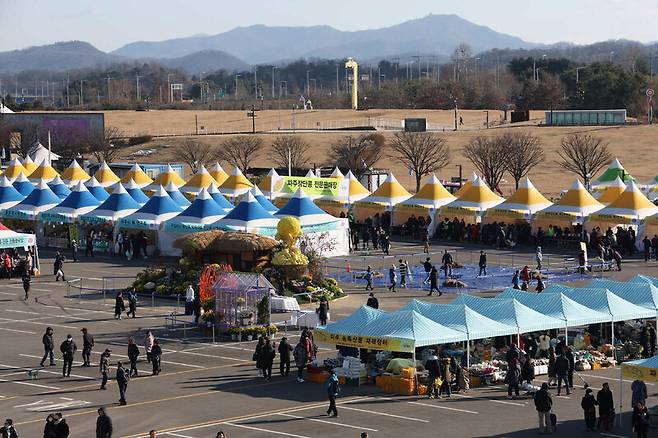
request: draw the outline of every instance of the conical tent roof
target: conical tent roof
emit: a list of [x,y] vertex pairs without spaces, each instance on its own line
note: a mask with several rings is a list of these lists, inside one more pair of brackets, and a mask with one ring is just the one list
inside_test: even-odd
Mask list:
[[505,201],[504,199],[494,193],[481,178],[476,178],[468,189],[463,192],[463,194],[454,201],[446,205],[446,207],[455,208],[463,208],[484,211],[497,205]]
[[4,211],[3,216],[6,217],[22,219],[35,219],[38,214],[54,207],[62,201],[57,195],[53,193],[44,181],[41,181],[34,189],[24,200],[12,207]]
[[519,183],[519,188],[505,201],[488,211],[488,214],[494,215],[498,212],[504,213],[513,211],[517,211],[522,213],[533,214],[552,205],[552,203],[541,194],[535,187],[528,177]]
[[255,228],[268,227],[275,228],[279,220],[269,213],[260,205],[251,192],[247,192],[242,199],[240,203],[223,218],[214,224],[222,229],[224,227],[232,229],[247,230]]
[[176,230],[185,231],[187,227],[178,224],[195,224],[199,225],[210,224],[220,219],[226,215],[226,211],[217,204],[204,187],[203,187],[193,202],[177,216],[166,222],[166,230],[178,231]]
[[95,172],[94,177],[102,187],[108,187],[112,186],[121,180],[118,176],[114,173],[106,162],[102,162],[102,163],[98,170]]
[[128,193],[120,181],[114,188],[113,193],[95,209],[88,213],[80,216],[80,220],[88,223],[107,222],[114,222],[121,218],[129,215],[137,211],[141,206]]
[[228,177],[228,175],[221,166],[219,162],[217,162],[212,166],[210,167],[209,172],[210,176],[214,179],[218,186],[221,186],[225,182]]
[[626,184],[621,180],[622,179],[618,177],[607,186],[597,199],[600,203],[604,205],[608,205],[617,199],[626,188]]
[[128,183],[124,185],[127,192],[138,204],[144,205],[150,199],[146,195],[132,179]]
[[261,191],[258,186],[254,186],[250,191],[254,196],[259,203],[264,209],[273,214],[277,212],[279,209],[267,199]]
[[539,215],[567,215],[579,217],[585,217],[599,210],[603,207],[586,189],[581,182],[577,180],[565,194],[556,203],[540,212]]
[[87,189],[82,181],[78,181],[69,195],[59,205],[41,214],[41,219],[45,221],[56,222],[62,222],[69,223],[76,219],[79,215],[87,213],[99,206],[101,202],[92,195]]
[[86,187],[90,193],[100,201],[102,202],[109,198],[109,194],[105,188],[97,181],[95,177],[92,176],[85,184]]
[[57,195],[62,199],[65,199],[71,192],[68,186],[64,183],[59,175],[57,177],[48,183],[49,188]]
[[179,206],[183,208],[187,207],[191,204],[189,200],[179,191],[177,187],[172,180],[166,187],[165,189],[167,193]]
[[356,176],[350,170],[345,177],[349,179],[349,187],[347,203],[351,204],[367,197],[371,194],[360,182]]
[[64,182],[69,185],[73,185],[79,181],[86,181],[90,179],[90,177],[81,167],[75,158],[68,167],[62,174],[61,177]]
[[330,176],[330,177],[334,178],[338,178],[340,179],[345,177],[344,175],[338,167],[335,167]]
[[296,217],[300,221],[301,225],[316,225],[316,224],[332,222],[337,219],[327,214],[309,199],[300,187],[289,200],[284,207],[279,210],[274,216],[281,218],[288,216]]
[[635,180],[624,168],[620,162],[616,157],[610,164],[607,169],[592,185],[593,187],[597,188],[601,188],[606,187],[612,183],[618,178],[622,179],[623,182],[627,183]]
[[201,188],[207,188],[215,181],[203,164],[194,175],[180,188],[183,193],[190,193],[195,194],[199,192]]
[[642,219],[648,216],[658,213],[658,207],[651,203],[641,191],[634,181],[630,181],[623,193],[614,201],[606,207],[598,211],[590,217],[591,220],[611,219],[625,217],[635,219]]
[[455,200],[455,197],[447,191],[435,174],[433,174],[421,189],[417,193],[410,198],[400,203],[398,207],[407,205],[422,206],[429,208],[438,208]]
[[216,184],[212,183],[207,189],[208,192],[215,202],[226,211],[230,211],[234,206],[220,193]]
[[385,181],[370,195],[357,202],[357,203],[375,203],[387,206],[393,206],[411,197],[411,195],[397,180],[393,174],[389,174]]
[[182,187],[185,183],[185,182],[176,171],[172,168],[170,164],[167,164],[167,166],[163,172],[160,172],[153,182],[148,188],[154,191],[159,186],[167,187],[171,182],[178,188]]
[[26,176],[32,173],[38,167],[36,163],[35,163],[29,155],[27,155],[22,161],[22,165],[25,169]]
[[25,174],[19,173],[17,178],[13,182],[13,187],[24,196],[28,196],[34,189],[34,185],[30,182]]
[[12,181],[18,178],[22,174],[27,176],[32,172],[28,172],[18,159],[19,158],[15,158],[10,161],[8,166],[2,174]]
[[645,184],[648,188],[654,188],[658,187],[658,175],[657,175]]
[[479,179],[478,175],[474,172],[473,172],[454,195],[457,199],[458,198],[470,188],[475,180]]
[[314,178],[318,176],[312,171],[314,170],[310,169],[309,169],[305,175],[306,178]]
[[654,200],[658,199],[658,184],[654,184],[656,185],[651,186],[647,192],[647,197],[652,201],[656,201]]
[[219,188],[220,192],[227,197],[232,198],[242,195],[249,191],[254,186],[243,174],[239,168],[236,165],[226,180]]
[[23,200],[26,197],[16,190],[9,179],[4,176],[0,176],[0,210],[6,209],[11,207],[17,204]]
[[275,186],[278,181],[281,181],[282,185],[283,181],[274,168],[271,168],[267,175],[262,179],[258,186],[264,196],[268,196],[275,197],[278,193],[281,188],[277,189]]
[[46,161],[42,161],[34,172],[27,176],[32,182],[36,183],[42,181],[47,183],[59,176],[58,172]]
[[119,223],[122,226],[129,228],[133,227],[138,228],[157,228],[163,222],[179,214],[182,210],[170,197],[162,186],[159,186],[150,199],[138,210],[134,213],[121,219]]
[[134,163],[130,170],[121,178],[121,182],[125,185],[129,183],[131,178],[139,188],[143,188],[154,182],[142,169],[137,163]]

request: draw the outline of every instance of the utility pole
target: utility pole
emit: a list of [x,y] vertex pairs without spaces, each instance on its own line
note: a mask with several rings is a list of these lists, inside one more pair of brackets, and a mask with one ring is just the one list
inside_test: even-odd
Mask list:
[[237,99],[238,95],[238,79],[240,76],[241,75],[237,74],[235,76],[235,99]]
[[167,74],[168,93],[169,99],[169,103],[172,103],[173,101],[173,91],[171,87],[170,77],[173,75],[170,73]]
[[112,78],[108,75],[106,79],[107,79],[107,100],[109,104],[111,101],[110,83],[110,82]]
[[83,84],[84,80],[80,80],[80,104],[81,106],[84,105],[83,92]]
[[457,131],[458,129],[458,102],[456,98],[454,100],[454,130]]
[[272,99],[276,98],[275,97],[275,73],[277,68],[278,68],[277,66],[273,66],[272,69]]
[[139,80],[141,76],[140,75],[136,75],[136,99],[139,103],[141,100],[141,93],[140,89]]
[[306,71],[307,81],[307,97],[310,93],[310,70],[308,70]]
[[69,76],[67,72],[66,87],[66,93],[67,105],[67,109],[70,108],[70,101],[69,82]]
[[340,95],[339,94],[339,67],[337,63],[336,68],[336,96]]
[[258,94],[257,71],[258,67],[256,65],[254,68],[254,85],[255,95],[255,99],[258,99]]

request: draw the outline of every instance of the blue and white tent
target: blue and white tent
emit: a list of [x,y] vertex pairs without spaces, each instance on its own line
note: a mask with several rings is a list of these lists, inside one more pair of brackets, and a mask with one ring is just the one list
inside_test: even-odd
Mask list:
[[59,175],[57,177],[48,183],[49,188],[61,199],[65,199],[71,192],[69,188],[63,181]]
[[629,282],[636,283],[650,283],[657,287],[658,287],[658,278],[639,274],[632,277],[629,281]]
[[51,209],[59,204],[62,200],[54,193],[53,193],[45,182],[41,181],[27,197],[19,203],[7,209],[2,212],[3,217],[27,220],[36,220],[38,215],[43,212]]
[[658,316],[658,288],[653,283],[647,282],[620,282],[602,278],[600,279],[593,279],[588,285],[589,288],[603,288],[609,290],[623,299],[641,307],[656,311]]
[[74,222],[78,216],[90,212],[99,206],[101,202],[97,199],[88,191],[81,179],[74,187],[70,194],[57,206],[41,214],[42,221],[69,223]]
[[88,213],[80,216],[80,221],[88,223],[114,223],[120,219],[129,215],[140,209],[141,205],[134,200],[127,192],[120,182],[114,188],[114,190],[110,196],[95,209]]
[[90,179],[85,182],[85,186],[92,195],[101,202],[107,200],[110,196],[106,189],[102,186],[93,175]]
[[165,231],[184,232],[199,231],[204,229],[206,225],[217,221],[226,215],[226,211],[218,205],[210,195],[206,188],[202,188],[199,192],[196,198],[190,205],[177,216],[169,220],[165,224]]
[[13,182],[12,184],[15,189],[24,196],[28,196],[34,189],[34,186],[25,175],[21,173]]
[[186,208],[186,207],[190,206],[191,202],[182,194],[174,182],[170,181],[168,185],[166,186],[165,190],[174,202],[182,208]]
[[159,186],[151,198],[138,210],[134,213],[119,220],[119,226],[123,228],[144,229],[159,230],[160,224],[178,215],[182,210],[168,194],[162,186]]
[[0,210],[4,210],[13,206],[21,202],[26,196],[23,195],[15,189],[10,180],[7,177],[3,176],[0,179]]
[[212,228],[241,231],[256,232],[263,234],[272,235],[276,234],[277,219],[269,213],[260,205],[251,192],[247,192],[242,199],[240,203],[236,206],[223,218],[213,224]]
[[134,180],[130,179],[130,180],[124,187],[127,192],[135,201],[141,205],[143,205],[147,203],[149,199],[148,197],[134,181]]
[[219,190],[217,185],[213,181],[207,189],[207,190],[210,195],[220,207],[221,207],[227,212],[233,209],[234,205],[229,201],[224,196]]
[[337,221],[338,219],[328,214],[321,209],[306,195],[302,189],[298,189],[285,205],[275,215],[276,217],[281,218],[288,216],[298,218],[302,226],[322,224]]
[[272,214],[275,214],[279,209],[267,199],[257,185],[255,185],[251,190],[252,193],[261,206],[267,211]]

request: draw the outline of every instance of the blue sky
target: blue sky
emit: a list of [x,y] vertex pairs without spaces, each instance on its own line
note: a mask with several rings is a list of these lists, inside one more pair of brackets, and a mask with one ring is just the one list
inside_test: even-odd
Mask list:
[[638,40],[646,42],[658,40],[658,0],[447,0],[324,0],[256,0],[251,2],[230,0],[0,0],[0,20],[2,32],[0,51],[75,39],[87,41],[104,51],[113,50],[126,43],[138,40],[160,40],[202,33],[213,34],[229,30],[235,27],[256,24],[279,25],[306,25],[327,24],[342,30],[355,30],[387,26],[429,14],[456,14],[476,23],[535,42],[548,43],[563,41],[582,43],[621,38]]

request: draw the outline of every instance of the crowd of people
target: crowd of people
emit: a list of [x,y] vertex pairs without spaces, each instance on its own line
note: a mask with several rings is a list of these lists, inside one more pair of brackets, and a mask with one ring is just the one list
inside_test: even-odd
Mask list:
[[308,363],[312,362],[317,353],[317,347],[314,342],[312,332],[304,328],[301,334],[299,342],[294,347],[289,343],[288,338],[284,336],[278,346],[273,340],[265,336],[260,336],[251,359],[255,362],[259,377],[263,377],[266,380],[271,380],[273,364],[278,351],[280,364],[280,376],[288,376],[290,372],[291,359],[294,359],[297,370],[297,380],[300,384],[304,382],[304,372]]

